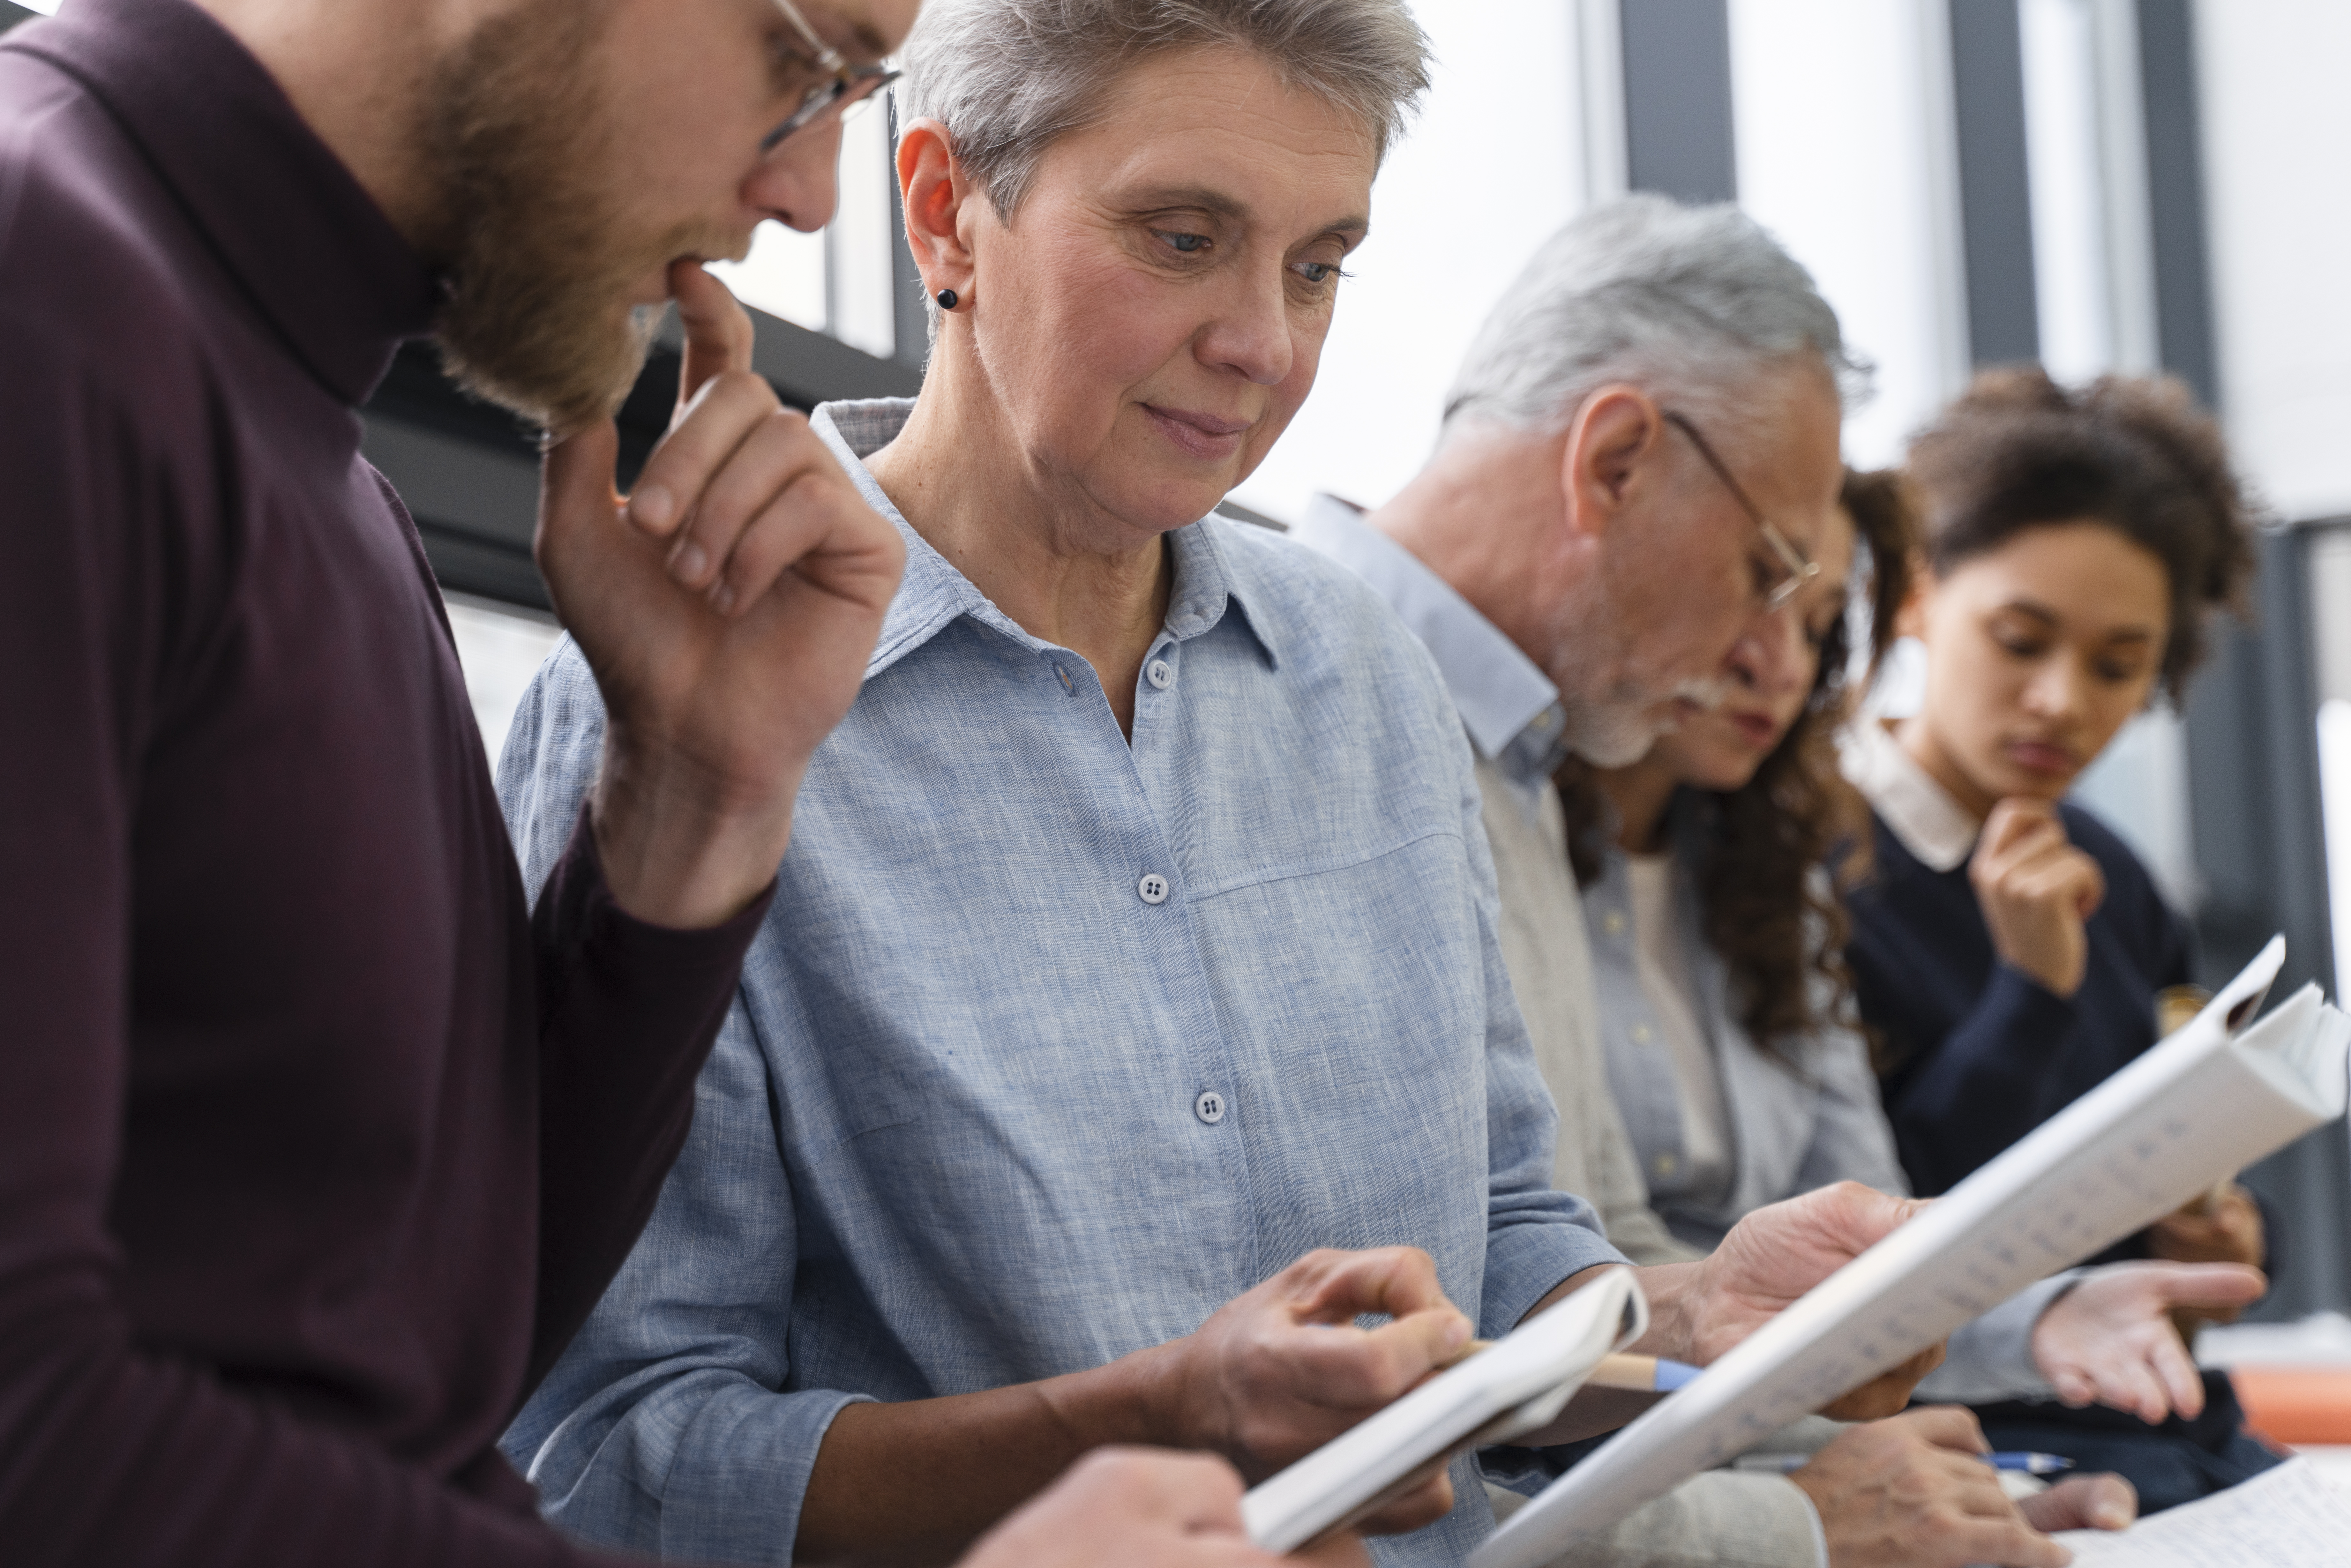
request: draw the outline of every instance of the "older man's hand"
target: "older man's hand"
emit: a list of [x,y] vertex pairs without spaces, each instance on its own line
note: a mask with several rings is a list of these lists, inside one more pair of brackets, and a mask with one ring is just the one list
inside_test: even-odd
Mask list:
[[[1263,1479],[1349,1429],[1457,1358],[1474,1334],[1471,1323],[1445,1296],[1429,1256],[1416,1248],[1391,1248],[1357,1251],[1317,1250],[1220,1309],[1194,1333],[1144,1354],[1156,1361],[1154,1427],[1163,1442],[1223,1453],[1252,1481]],[[1364,1523],[1366,1533],[1412,1530],[1442,1516],[1453,1505],[1449,1480],[1441,1468]],[[1353,1326],[1363,1314],[1386,1314],[1392,1321],[1369,1330]]]
[[[1693,1281],[1670,1293],[1668,1331],[1680,1338],[1679,1354],[1700,1364],[1711,1364],[1843,1266],[1923,1208],[1923,1200],[1897,1198],[1848,1181],[1754,1211],[1739,1223],[1708,1259],[1692,1266]],[[1916,1385],[1941,1363],[1943,1347],[1938,1343],[1842,1397],[1824,1413],[1844,1419],[1869,1419],[1902,1409]],[[1660,1303],[1652,1294],[1653,1315]]]
[[[1980,1457],[1987,1448],[1973,1415],[1957,1406],[1936,1406],[1857,1426],[1839,1436],[1791,1478],[1813,1501],[1822,1520],[1832,1568],[1956,1568],[1977,1563],[2013,1568],[2064,1568],[2072,1554],[2045,1536],[2003,1490],[1998,1472]],[[2110,1491],[2079,1487],[2060,1502],[2044,1508],[2055,1529],[2094,1524],[2111,1529],[2094,1511],[2111,1510],[2118,1500]]]
[[655,924],[682,927],[714,925],[734,915],[770,882],[789,841],[792,802],[811,754],[853,702],[904,563],[898,533],[863,500],[828,449],[751,369],[752,322],[720,283],[689,261],[671,270],[687,340],[678,416],[624,504],[613,487],[618,434],[609,422],[554,444],[545,459],[535,552],[555,605],[593,671],[611,720],[590,812],[608,885],[623,910]]
[[1138,1448],[1102,1448],[1080,1460],[1061,1481],[997,1527],[961,1559],[958,1568],[1093,1568],[1113,1563],[1123,1568],[1274,1568],[1280,1563],[1311,1562],[1324,1568],[1368,1568],[1368,1559],[1353,1536],[1334,1537],[1316,1550],[1285,1560],[1254,1546],[1244,1531],[1240,1511],[1242,1482],[1229,1467],[1215,1458]]

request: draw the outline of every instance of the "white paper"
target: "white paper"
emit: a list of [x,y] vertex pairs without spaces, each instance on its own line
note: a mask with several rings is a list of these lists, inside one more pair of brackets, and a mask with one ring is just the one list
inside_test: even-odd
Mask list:
[[1622,1267],[1608,1270],[1489,1347],[1433,1379],[1248,1492],[1241,1506],[1249,1538],[1270,1552],[1289,1552],[1375,1509],[1395,1487],[1439,1459],[1474,1443],[1497,1443],[1549,1424],[1609,1352],[1646,1333],[1648,1313],[1633,1270]]
[[1538,1568],[1698,1471],[1727,1461],[1790,1421],[1865,1383],[2035,1281],[2097,1253],[2345,1110],[2350,1022],[2308,987],[2256,1025],[2235,1034],[2283,964],[2283,942],[2276,939],[2190,1023],[2046,1123],[1798,1301],[1674,1396],[1658,1404],[1520,1511],[1470,1559],[1470,1568]]
[[2351,1502],[2328,1486],[2307,1461],[2296,1458],[2226,1490],[2158,1513],[2121,1532],[2062,1531],[2053,1538],[2072,1551],[2075,1563],[2109,1568],[2339,1568],[2351,1555]]

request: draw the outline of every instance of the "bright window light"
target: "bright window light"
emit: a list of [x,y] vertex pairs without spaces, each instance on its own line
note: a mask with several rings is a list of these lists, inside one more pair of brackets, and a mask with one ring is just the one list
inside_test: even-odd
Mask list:
[[552,619],[486,600],[449,593],[444,598],[470,698],[487,755],[495,767],[517,706],[538,669],[560,639],[561,631]]
[[1370,237],[1349,259],[1311,396],[1259,470],[1234,493],[1236,501],[1286,521],[1297,517],[1318,490],[1373,507],[1385,502],[1416,473],[1434,448],[1445,393],[1479,323],[1541,242],[1583,205],[1585,179],[1578,10],[1562,0],[1416,0],[1412,9],[1435,45],[1434,87],[1420,120],[1390,152],[1373,192]]
[[750,253],[743,262],[714,264],[710,269],[746,304],[812,330],[824,331],[828,327],[826,241],[823,233],[804,234],[768,221],[756,230]]
[[889,358],[895,350],[895,204],[892,199],[893,166],[886,101],[877,96],[853,107],[844,120],[838,172],[839,200],[837,212],[826,233],[828,246],[827,316],[833,337],[879,358]]
[[1876,396],[1848,420],[1844,439],[1850,461],[1871,467],[1897,460],[1904,440],[1966,382],[1968,368],[1946,28],[1938,0],[1732,0],[1729,12],[1738,182],[1741,204],[1806,266],[1840,318],[1847,342],[1876,364]]

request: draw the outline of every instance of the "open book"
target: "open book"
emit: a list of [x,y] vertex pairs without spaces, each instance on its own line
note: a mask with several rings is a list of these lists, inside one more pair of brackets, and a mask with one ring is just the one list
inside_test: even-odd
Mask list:
[[1470,1568],[1538,1568],[1698,1471],[1725,1462],[1792,1419],[1868,1381],[2024,1288],[2135,1233],[2229,1176],[2345,1112],[2351,1023],[2308,986],[2256,1025],[2246,1027],[2284,960],[2278,938],[2186,1026],[2055,1116],[1820,1285],[1672,1396],[1648,1411],[1521,1510],[1470,1559]]
[[1620,1267],[1607,1270],[1494,1343],[1438,1375],[1247,1493],[1241,1510],[1251,1540],[1272,1552],[1288,1552],[1374,1511],[1403,1486],[1466,1446],[1498,1443],[1549,1424],[1610,1352],[1638,1338],[1647,1328],[1646,1306],[1631,1269]]
[[2121,1532],[2063,1531],[2054,1538],[2073,1552],[2075,1563],[2090,1568],[2339,1568],[2351,1553],[2351,1501],[2327,1486],[2307,1460],[2296,1458],[2235,1487],[2153,1516]]

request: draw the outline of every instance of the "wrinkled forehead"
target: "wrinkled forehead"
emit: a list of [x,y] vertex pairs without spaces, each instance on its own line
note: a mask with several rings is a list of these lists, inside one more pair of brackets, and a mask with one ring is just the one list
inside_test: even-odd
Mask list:
[[1365,227],[1379,151],[1374,129],[1346,105],[1280,80],[1270,62],[1243,50],[1215,48],[1167,52],[1135,62],[1112,82],[1098,110],[1044,147],[1036,174],[1071,176],[1117,193],[1122,202],[1192,209],[1242,222],[1346,228],[1358,236]]

